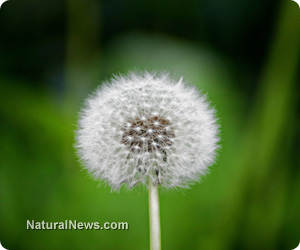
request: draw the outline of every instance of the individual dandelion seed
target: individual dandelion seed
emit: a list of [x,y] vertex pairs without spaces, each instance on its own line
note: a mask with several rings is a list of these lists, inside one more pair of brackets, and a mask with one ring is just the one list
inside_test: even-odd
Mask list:
[[123,183],[130,188],[139,183],[147,185],[149,189],[150,218],[153,231],[151,235],[152,249],[159,249],[159,221],[157,185],[168,188],[177,187],[187,187],[206,173],[209,166],[214,162],[218,140],[218,127],[216,123],[215,112],[209,105],[205,97],[198,92],[196,88],[184,83],[182,79],[178,81],[173,80],[166,74],[152,74],[148,73],[138,74],[133,72],[125,76],[119,76],[112,79],[110,83],[104,83],[93,95],[88,98],[80,116],[77,134],[77,145],[78,152],[86,168],[97,179],[102,179],[107,181],[113,189],[119,189]]

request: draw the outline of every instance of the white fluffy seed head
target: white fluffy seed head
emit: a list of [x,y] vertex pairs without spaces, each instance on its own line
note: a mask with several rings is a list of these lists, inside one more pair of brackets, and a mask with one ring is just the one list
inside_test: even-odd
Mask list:
[[216,123],[215,112],[209,105],[204,97],[193,87],[186,84],[182,80],[176,81],[169,78],[167,74],[151,74],[146,72],[142,74],[131,73],[127,76],[121,76],[113,78],[110,83],[104,83],[93,95],[88,98],[80,116],[77,134],[77,145],[78,152],[86,168],[97,179],[104,179],[115,189],[119,189],[123,183],[127,183],[128,187],[132,187],[140,182],[146,185],[148,177],[155,183],[167,188],[174,187],[186,187],[192,182],[198,180],[200,176],[205,174],[209,166],[214,162],[218,140],[218,127]]

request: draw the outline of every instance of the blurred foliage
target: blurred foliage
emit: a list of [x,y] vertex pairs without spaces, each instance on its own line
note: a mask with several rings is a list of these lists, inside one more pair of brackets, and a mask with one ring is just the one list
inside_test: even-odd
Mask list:
[[[109,186],[95,182],[81,167],[73,147],[78,112],[84,98],[103,80],[109,79],[113,74],[124,73],[130,70],[168,71],[175,78],[182,76],[206,94],[217,110],[221,131],[221,149],[216,163],[206,177],[199,183],[186,190],[160,190],[161,203],[162,249],[197,249],[220,250],[245,249],[279,250],[295,248],[300,240],[300,214],[299,115],[299,77],[300,13],[295,3],[286,1],[276,8],[278,2],[269,9],[270,1],[191,1],[189,5],[179,1],[170,2],[147,1],[143,3],[132,0],[127,2],[90,0],[83,4],[78,0],[65,3],[56,0],[45,3],[37,0],[5,2],[0,12],[0,29],[3,35],[0,44],[0,115],[1,119],[0,142],[0,240],[3,246],[8,249],[149,249],[147,193],[143,187],[139,187],[129,192],[124,188],[118,193],[111,193]],[[125,221],[129,223],[129,231],[99,230],[26,230],[26,220],[45,221],[57,221],[74,220],[88,222],[114,222]]]

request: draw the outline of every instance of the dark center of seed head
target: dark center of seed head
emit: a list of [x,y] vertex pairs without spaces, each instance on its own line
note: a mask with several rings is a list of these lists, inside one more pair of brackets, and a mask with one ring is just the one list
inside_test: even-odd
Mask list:
[[121,142],[127,146],[133,152],[152,152],[156,151],[165,153],[165,149],[173,144],[173,139],[175,136],[173,129],[172,129],[170,121],[158,116],[154,116],[149,118],[143,117],[137,117],[127,122],[123,128],[123,134]]

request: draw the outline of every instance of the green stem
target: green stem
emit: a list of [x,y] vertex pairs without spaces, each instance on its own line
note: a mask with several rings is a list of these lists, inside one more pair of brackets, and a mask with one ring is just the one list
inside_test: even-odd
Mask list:
[[155,186],[150,178],[149,180],[149,187],[148,185],[149,191],[149,212],[150,232],[150,249],[153,250],[159,250],[161,249],[160,230],[160,222],[159,207],[159,203],[158,188],[156,184]]

